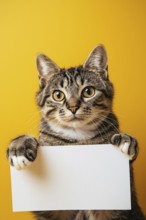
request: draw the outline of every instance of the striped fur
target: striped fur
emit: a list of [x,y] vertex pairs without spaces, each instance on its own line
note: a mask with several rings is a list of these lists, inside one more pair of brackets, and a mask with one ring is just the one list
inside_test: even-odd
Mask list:
[[[37,101],[43,115],[41,122],[40,131],[40,136],[47,132],[49,136],[57,136],[58,140],[64,136],[65,139],[70,139],[70,142],[74,142],[78,141],[82,142],[86,137],[95,138],[95,136],[102,136],[100,135],[106,132],[108,135],[110,131],[118,132],[118,123],[116,118],[112,112],[112,100],[114,92],[113,87],[110,81],[106,79],[103,79],[100,73],[96,74],[95,72],[90,73],[81,66],[80,67],[67,69],[61,69],[59,73],[52,76],[46,84],[45,88],[40,88],[40,90],[37,94]],[[82,91],[86,86],[91,86],[95,88],[96,92],[95,96],[91,98],[87,99],[82,97]],[[54,90],[60,90],[64,92],[66,99],[61,102],[56,102],[53,100],[51,95]],[[77,131],[78,135],[80,130],[84,134],[84,138],[81,134],[81,138],[77,137],[66,136],[70,132]],[[76,113],[76,120],[74,120],[74,116],[70,110],[69,111],[69,106],[77,106],[78,109]],[[50,144],[56,145],[56,142],[54,141]],[[107,125],[110,127],[107,133]],[[100,124],[100,130],[98,128]]]
[[[114,93],[113,85],[109,80],[107,73],[107,56],[103,47],[99,45],[98,52],[96,49],[92,52],[83,66],[66,69],[59,69],[57,72],[49,74],[49,78],[45,77],[45,87],[41,87],[39,92],[37,94],[37,101],[43,116],[40,125],[40,145],[59,145],[82,144],[92,144],[111,143],[111,136],[120,132],[118,121],[112,110],[112,104]],[[69,211],[65,219],[72,220],[118,220],[122,219],[133,220],[144,219],[144,218],[138,206],[134,190],[134,182],[132,181],[133,206],[137,206],[134,211],[87,211],[71,212]],[[82,90],[88,86],[93,86],[97,92],[94,97],[88,99],[82,98]],[[58,89],[64,92],[66,99],[58,103],[53,101],[51,95],[53,91]],[[78,109],[76,113],[77,120],[72,120],[72,112],[70,112],[68,106],[70,105],[77,106]],[[45,76],[42,72],[39,72],[40,78]],[[45,213],[38,214],[38,216],[46,215],[46,211]],[[55,219],[62,219],[61,215],[60,217],[56,217]],[[45,220],[54,218],[42,218]],[[42,220],[39,216],[37,220]],[[134,178],[131,175],[131,181]],[[57,64],[52,63],[52,66]],[[135,211],[135,218],[133,215]],[[56,215],[55,211],[53,215]]]
[[[124,141],[128,141],[131,147],[128,153],[132,158],[136,159],[137,153],[137,142],[131,136],[120,134],[119,125],[117,118],[113,112],[112,105],[114,94],[113,86],[108,77],[107,58],[106,52],[103,46],[99,45],[90,54],[83,66],[81,66],[65,69],[60,68],[49,58],[41,54],[37,58],[37,64],[40,82],[40,89],[37,93],[36,97],[37,103],[41,111],[42,115],[40,126],[39,145],[43,146],[48,145],[72,145],[113,143],[118,146]],[[44,211],[34,213],[36,220],[144,220],[144,217],[138,205],[135,191],[132,164],[131,162],[131,186],[132,210],[126,211],[111,210],[105,211],[93,211],[89,210],[83,211],[54,211],[50,212]],[[34,148],[34,154],[29,154],[27,157],[34,160],[34,155],[36,156],[36,148],[37,146],[35,138],[32,142],[32,138],[27,136],[22,136],[13,140],[7,152],[7,156],[11,164],[14,165],[12,160],[14,155],[15,157],[27,154],[30,149]],[[31,146],[25,148],[25,143],[28,143],[29,137]],[[54,93],[58,95],[58,100],[54,99]],[[35,148],[33,145],[35,142]]]

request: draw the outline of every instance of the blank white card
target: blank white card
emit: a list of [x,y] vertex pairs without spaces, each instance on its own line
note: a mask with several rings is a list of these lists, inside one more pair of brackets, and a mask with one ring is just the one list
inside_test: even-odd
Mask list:
[[113,210],[127,210],[131,208],[130,193],[130,186],[129,163],[128,157],[123,154],[117,147],[110,145],[82,145],[78,146],[55,146],[39,147],[37,158],[31,166],[23,170],[17,170],[11,166],[12,199],[13,207],[13,211],[28,211],[51,210]]

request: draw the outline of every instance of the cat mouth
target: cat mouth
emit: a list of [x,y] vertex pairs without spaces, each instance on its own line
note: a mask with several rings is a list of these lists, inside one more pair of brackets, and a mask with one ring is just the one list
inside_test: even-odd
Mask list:
[[83,121],[85,119],[75,116],[77,115],[73,115],[70,119],[69,121],[72,121],[70,122],[75,121]]

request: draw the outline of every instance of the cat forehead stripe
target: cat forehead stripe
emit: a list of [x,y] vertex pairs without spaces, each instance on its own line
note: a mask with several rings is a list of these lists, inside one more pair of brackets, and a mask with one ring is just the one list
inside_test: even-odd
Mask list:
[[[77,68],[72,68],[64,70],[61,72],[64,76],[64,78],[61,82],[61,87],[64,87],[64,80],[66,79],[68,84],[65,86],[72,86],[75,81],[77,82],[77,84],[83,84],[83,80],[82,77],[81,77],[79,72]],[[80,80],[80,83],[79,82]]]

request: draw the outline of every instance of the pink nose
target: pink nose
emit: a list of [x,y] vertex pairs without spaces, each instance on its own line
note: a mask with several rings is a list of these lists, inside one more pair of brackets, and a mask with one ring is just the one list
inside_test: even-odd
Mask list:
[[78,106],[70,106],[68,109],[74,114],[75,114],[78,109]]

